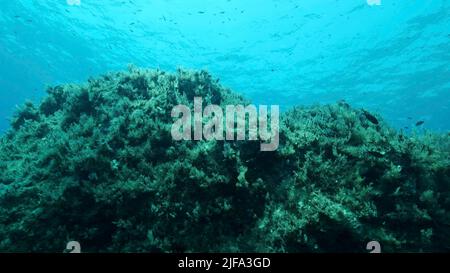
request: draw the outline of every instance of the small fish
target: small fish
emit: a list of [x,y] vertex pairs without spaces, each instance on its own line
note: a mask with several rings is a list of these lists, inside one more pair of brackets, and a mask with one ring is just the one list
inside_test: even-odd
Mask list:
[[408,120],[412,120],[412,117],[407,117]]
[[414,125],[419,126],[420,126],[424,124],[425,122],[426,121],[421,121],[423,120],[419,121]]
[[341,106],[345,107],[346,108],[350,108],[350,105],[343,99],[342,99],[338,101],[338,105]]
[[378,119],[375,116],[364,110],[363,111],[364,116],[368,119],[366,120],[368,120],[372,123],[376,125],[380,124],[379,123]]

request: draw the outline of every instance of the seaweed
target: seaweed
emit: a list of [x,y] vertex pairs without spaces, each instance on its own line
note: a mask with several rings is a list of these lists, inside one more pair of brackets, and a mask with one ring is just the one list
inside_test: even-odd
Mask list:
[[179,70],[174,73],[130,67],[128,71],[110,73],[81,84],[68,84],[49,88],[47,95],[37,107],[28,102],[18,110],[11,123],[12,127],[0,140],[0,252],[62,252],[67,242],[73,240],[79,241],[86,252],[333,252],[361,252],[368,241],[378,240],[386,252],[433,252],[448,251],[450,246],[450,136],[428,133],[408,135],[401,134],[384,122],[382,118],[363,109],[355,109],[346,103],[294,108],[282,114],[280,128],[280,148],[273,152],[260,152],[258,143],[247,141],[173,141],[170,132],[172,107],[179,104],[192,105],[194,96],[201,96],[206,104],[249,104],[248,100],[224,87],[206,71]]

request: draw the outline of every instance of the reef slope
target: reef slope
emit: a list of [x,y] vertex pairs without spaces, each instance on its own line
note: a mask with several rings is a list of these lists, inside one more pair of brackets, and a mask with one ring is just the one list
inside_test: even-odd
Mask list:
[[448,135],[425,134],[407,136],[389,127],[380,117],[342,102],[331,105],[293,108],[282,115],[280,127],[280,148],[273,152],[259,152],[259,141],[173,141],[170,134],[173,119],[170,115],[172,107],[178,104],[192,105],[194,96],[202,96],[205,105],[212,103],[221,105],[249,103],[245,99],[222,86],[206,72],[180,70],[174,73],[130,67],[129,71],[106,74],[82,84],[69,84],[48,88],[48,94],[38,105],[28,102],[19,109],[11,121],[11,128],[0,140],[0,252],[61,252],[69,240],[79,241],[86,252],[144,252],[152,251],[175,252],[223,251],[306,252],[362,252],[369,241],[378,240],[385,252],[408,251],[450,251],[450,140]]

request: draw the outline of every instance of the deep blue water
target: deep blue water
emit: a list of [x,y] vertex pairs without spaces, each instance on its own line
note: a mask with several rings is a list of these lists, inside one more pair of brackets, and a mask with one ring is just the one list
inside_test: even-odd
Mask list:
[[381,0],[381,5],[370,5],[365,0],[127,0],[61,0],[0,0],[0,131],[4,131],[15,108],[27,99],[38,101],[45,93],[45,86],[68,82],[82,82],[93,76],[112,70],[124,70],[129,63],[172,71],[178,67],[207,69],[225,85],[251,98],[255,103],[278,104],[284,108],[297,104],[328,103],[343,99],[356,107],[363,107],[381,114],[398,128],[413,127],[417,120],[425,121],[424,128],[437,131],[450,131],[450,4],[449,0]]

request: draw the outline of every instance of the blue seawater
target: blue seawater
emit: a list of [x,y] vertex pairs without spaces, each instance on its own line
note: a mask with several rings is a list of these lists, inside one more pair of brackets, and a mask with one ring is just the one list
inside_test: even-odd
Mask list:
[[46,86],[67,82],[84,82],[87,78],[113,70],[123,70],[130,64],[172,71],[179,67],[208,70],[226,86],[245,95],[259,104],[279,104],[285,109],[293,105],[307,105],[345,100],[351,105],[379,113],[396,128],[416,128],[416,121],[425,121],[419,130],[448,131],[450,127],[450,0],[419,1],[369,0],[162,0],[0,0],[0,131],[5,131],[16,106],[28,100],[37,101],[44,95]]

